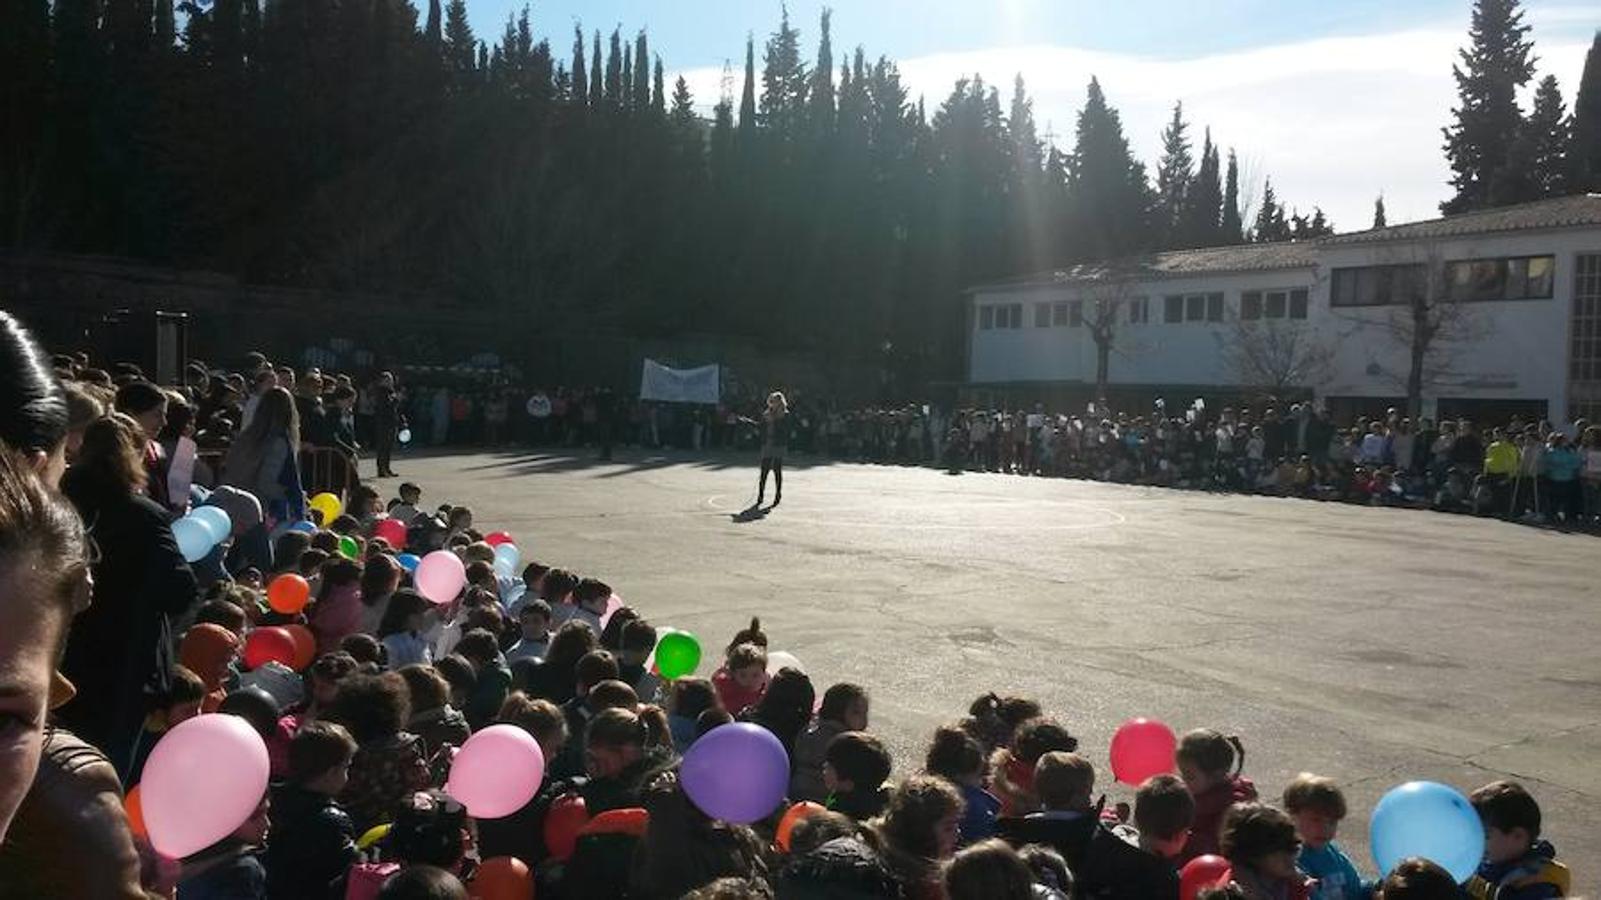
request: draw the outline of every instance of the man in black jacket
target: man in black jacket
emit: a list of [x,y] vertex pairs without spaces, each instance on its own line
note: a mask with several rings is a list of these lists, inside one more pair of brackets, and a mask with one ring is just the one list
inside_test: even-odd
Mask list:
[[1180,879],[1171,859],[1182,850],[1194,817],[1194,801],[1182,781],[1171,775],[1158,775],[1147,780],[1137,791],[1134,818],[1139,834],[1129,834],[1126,826],[1100,827],[1092,837],[1075,872],[1077,897],[1087,900],[1178,900]]

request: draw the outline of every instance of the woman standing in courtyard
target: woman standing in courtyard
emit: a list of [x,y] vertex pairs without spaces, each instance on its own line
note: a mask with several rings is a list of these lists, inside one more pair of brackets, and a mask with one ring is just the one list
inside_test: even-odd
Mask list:
[[775,496],[771,509],[781,503],[783,479],[783,463],[792,431],[787,401],[783,392],[773,391],[768,396],[760,424],[762,431],[759,489],[754,507],[759,508],[763,502],[769,471],[774,476]]

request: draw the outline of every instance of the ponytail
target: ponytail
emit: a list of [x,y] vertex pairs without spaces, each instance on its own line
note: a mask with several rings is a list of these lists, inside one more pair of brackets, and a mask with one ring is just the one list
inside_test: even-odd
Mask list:
[[1226,736],[1226,740],[1232,747],[1235,753],[1235,764],[1233,776],[1238,777],[1243,773],[1243,769],[1245,758],[1245,751],[1240,736],[1233,734]]
[[638,712],[622,708],[603,709],[590,721],[586,739],[588,744],[609,747],[635,747],[642,750],[662,746],[671,746],[671,735],[666,713],[659,707],[652,705],[640,706]]
[[765,650],[768,646],[768,638],[762,630],[759,617],[753,616],[748,628],[737,632],[726,648],[725,653],[730,652],[740,644],[753,644]]
[[1180,760],[1189,760],[1204,772],[1237,776],[1243,769],[1245,753],[1242,742],[1237,735],[1227,735],[1212,729],[1195,729],[1185,734],[1180,741],[1176,756]]
[[637,716],[645,738],[643,746],[650,747],[673,747],[669,720],[666,712],[662,707],[655,705],[641,705],[638,709]]

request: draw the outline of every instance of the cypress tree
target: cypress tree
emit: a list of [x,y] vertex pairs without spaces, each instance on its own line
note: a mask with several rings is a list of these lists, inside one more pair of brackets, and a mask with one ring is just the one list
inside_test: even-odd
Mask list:
[[806,90],[806,70],[799,53],[799,31],[790,25],[786,7],[781,7],[781,18],[779,30],[771,34],[764,48],[763,88],[758,107],[761,121],[781,138],[788,139],[796,134],[798,121],[804,109]]
[[1157,167],[1155,225],[1158,230],[1158,238],[1166,246],[1179,247],[1185,239],[1187,211],[1188,207],[1186,201],[1194,176],[1190,142],[1186,133],[1188,124],[1183,120],[1181,101],[1174,104],[1172,117],[1162,133],[1163,151]]
[[1601,31],[1597,31],[1586,57],[1582,77],[1575,99],[1569,144],[1566,153],[1569,162],[1570,178],[1570,189],[1578,191],[1601,191]]
[[1440,206],[1446,214],[1488,207],[1510,192],[1498,185],[1504,179],[1526,177],[1527,173],[1508,169],[1514,144],[1522,130],[1523,120],[1516,93],[1533,75],[1532,42],[1526,37],[1530,27],[1523,23],[1518,0],[1475,0],[1470,31],[1470,46],[1460,51],[1461,65],[1452,65],[1459,96],[1453,123],[1444,129],[1446,155],[1454,174],[1450,181],[1457,193]]
[[589,101],[591,108],[599,110],[605,104],[604,86],[602,72],[602,54],[600,33],[597,29],[593,34],[592,49],[590,59],[590,72],[588,80],[589,88]]
[[1569,123],[1557,80],[1554,75],[1547,75],[1539,84],[1525,129],[1530,158],[1529,181],[1532,195],[1529,199],[1559,196],[1566,192],[1567,178],[1566,152],[1570,143]]
[[605,99],[608,108],[616,110],[624,107],[628,99],[623,87],[623,53],[619,29],[614,28],[610,40],[606,63],[605,86]]
[[633,69],[634,73],[634,95],[633,106],[640,111],[651,109],[651,65],[646,32],[642,29],[636,36],[634,49],[635,61]]
[[465,0],[448,0],[444,33],[447,68],[458,91],[471,80],[476,69],[475,56],[477,52],[477,45],[468,18]]
[[431,53],[438,54],[442,47],[442,30],[440,0],[429,0],[424,32],[424,38],[427,46]]
[[809,94],[809,109],[814,131],[820,139],[830,133],[835,125],[836,101],[831,40],[831,10],[825,7],[821,12],[819,25],[820,33],[818,52]]
[[634,108],[636,99],[634,91],[632,67],[633,56],[631,51],[625,46],[622,52],[622,67],[619,86],[620,106],[629,109]]
[[1376,199],[1375,203],[1372,228],[1377,229],[1387,227],[1386,213],[1383,195],[1381,192]]
[[1043,151],[1034,117],[1032,100],[1027,96],[1024,79],[1020,73],[1014,77],[1014,87],[1006,127],[1013,151],[1012,156],[1013,177],[1024,187],[1032,186],[1032,176],[1038,175],[1041,169]]
[[1072,202],[1079,222],[1078,228],[1101,257],[1122,255],[1149,245],[1149,212],[1154,202],[1142,164],[1135,160],[1123,133],[1119,114],[1107,103],[1097,79],[1092,77],[1088,87],[1086,103],[1078,116],[1071,179]]
[[1217,148],[1210,140],[1210,131],[1206,129],[1200,166],[1186,201],[1187,214],[1185,218],[1184,236],[1188,246],[1210,246],[1220,242],[1220,214],[1223,203],[1223,191],[1220,179],[1220,166]]
[[574,40],[572,53],[571,74],[572,83],[571,88],[571,95],[575,105],[583,106],[587,104],[589,89],[585,58],[585,43],[580,24],[574,24]]
[[756,123],[754,50],[753,36],[748,35],[747,39],[744,80],[739,110],[738,129],[742,138],[748,138],[754,134]]
[[1242,243],[1244,238],[1240,206],[1238,165],[1235,151],[1231,147],[1228,159],[1221,222],[1221,242],[1230,245]]
[[658,121],[666,115],[666,101],[664,89],[664,75],[663,62],[659,56],[654,60],[653,75],[653,89],[651,109]]

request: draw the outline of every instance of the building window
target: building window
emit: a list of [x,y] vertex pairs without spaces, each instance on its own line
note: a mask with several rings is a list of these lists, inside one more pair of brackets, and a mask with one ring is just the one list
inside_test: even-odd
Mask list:
[[1466,302],[1489,302],[1509,300],[1548,299],[1552,297],[1554,266],[1554,257],[1547,256],[1450,261],[1446,265],[1446,281],[1453,299]]
[[979,326],[981,330],[989,330],[995,327],[995,315],[996,307],[992,305],[982,305],[979,310]]
[[998,327],[1005,327],[1012,329],[1018,329],[1022,328],[1022,303],[1013,303],[1000,308],[1005,312],[1006,324],[1003,326],[998,322]]
[[1049,327],[1050,323],[1051,311],[1050,304],[1046,303],[1036,303],[1034,307],[1035,315],[1034,327],[1041,328]]
[[1164,322],[1168,324],[1181,323],[1184,318],[1184,297],[1180,295],[1169,295],[1164,298]]
[[1334,307],[1391,305],[1406,305],[1423,291],[1427,278],[1425,264],[1408,264],[1339,268],[1333,269],[1330,302]]
[[1206,296],[1201,294],[1185,295],[1185,321],[1200,321],[1205,318]]
[[1148,299],[1143,297],[1131,299],[1128,304],[1130,324],[1143,324],[1149,321]]
[[1070,318],[1069,323],[1071,327],[1082,327],[1083,323],[1083,302],[1075,300],[1070,303]]
[[1263,310],[1263,304],[1262,293],[1258,291],[1249,291],[1241,293],[1240,319],[1248,321],[1261,319]]
[[1570,331],[1570,367],[1568,385],[1569,402],[1568,419],[1573,420],[1583,418],[1593,422],[1601,418],[1601,254],[1580,254],[1575,257],[1574,289]]
[[1289,318],[1306,320],[1308,314],[1309,296],[1309,290],[1303,289],[1292,289],[1289,294]]
[[1053,305],[1053,325],[1059,327],[1068,325],[1068,304],[1065,302],[1058,302]]
[[1271,319],[1282,319],[1286,317],[1288,301],[1287,293],[1283,291],[1269,291],[1264,296],[1264,317]]
[[1223,293],[1213,293],[1206,295],[1206,320],[1210,322],[1221,322],[1223,319]]

